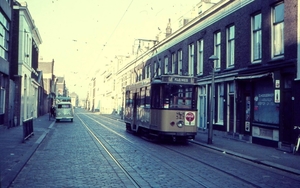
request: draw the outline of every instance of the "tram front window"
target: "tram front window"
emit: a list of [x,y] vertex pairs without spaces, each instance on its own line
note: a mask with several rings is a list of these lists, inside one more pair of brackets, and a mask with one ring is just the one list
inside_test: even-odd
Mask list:
[[173,85],[169,84],[171,85],[157,85],[153,88],[152,88],[154,92],[151,94],[153,94],[152,107],[156,108],[173,109],[190,109],[195,108],[193,105],[194,96],[195,87],[191,85]]

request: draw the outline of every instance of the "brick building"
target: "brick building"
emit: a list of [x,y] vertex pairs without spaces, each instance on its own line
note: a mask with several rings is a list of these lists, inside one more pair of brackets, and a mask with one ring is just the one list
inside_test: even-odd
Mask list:
[[[199,87],[198,94],[198,127],[205,130],[208,128],[207,123],[213,113],[213,129],[231,134],[241,139],[247,139],[255,143],[277,147],[281,147],[285,144],[289,145],[294,143],[293,137],[295,124],[299,126],[297,117],[299,117],[300,86],[299,82],[300,72],[300,63],[299,4],[297,0],[286,1],[276,0],[241,0],[231,1],[224,0],[220,1],[202,1],[198,4],[199,14],[188,22],[181,28],[169,35],[135,60],[127,65],[139,65],[132,69],[124,69],[118,72],[120,79],[129,81],[128,84],[148,78],[152,78],[164,74],[178,74],[193,75],[197,77]],[[212,71],[214,71],[215,93],[211,94]],[[212,114],[209,106],[211,99],[215,100]],[[213,61],[209,60],[212,55],[217,59]],[[211,6],[203,6],[209,2]],[[125,76],[130,75],[130,80]]]

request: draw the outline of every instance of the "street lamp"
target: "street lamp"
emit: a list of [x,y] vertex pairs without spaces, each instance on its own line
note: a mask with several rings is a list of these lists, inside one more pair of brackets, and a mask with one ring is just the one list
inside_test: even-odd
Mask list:
[[209,57],[209,61],[213,62],[212,63],[212,76],[211,87],[211,91],[210,108],[210,115],[209,126],[208,135],[208,139],[207,143],[210,144],[212,144],[213,132],[213,123],[214,109],[215,93],[215,85],[214,76],[215,72],[214,61],[220,59],[217,56],[213,55]]

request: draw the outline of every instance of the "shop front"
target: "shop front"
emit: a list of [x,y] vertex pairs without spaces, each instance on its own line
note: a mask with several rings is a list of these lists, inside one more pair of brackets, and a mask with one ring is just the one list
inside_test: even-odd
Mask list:
[[286,76],[283,74],[276,72],[270,72],[257,75],[247,76],[240,76],[235,79],[238,86],[238,99],[239,103],[237,104],[241,110],[240,119],[241,121],[240,128],[243,134],[251,136],[253,143],[275,147],[277,147],[283,143],[290,143],[294,142],[291,138],[293,126],[293,102],[292,83],[291,76]]

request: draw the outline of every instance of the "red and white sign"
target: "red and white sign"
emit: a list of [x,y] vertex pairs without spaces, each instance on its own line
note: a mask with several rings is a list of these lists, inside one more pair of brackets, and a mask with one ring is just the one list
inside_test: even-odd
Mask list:
[[186,122],[185,120],[185,125],[195,125],[195,113],[193,112],[185,112],[185,118]]

